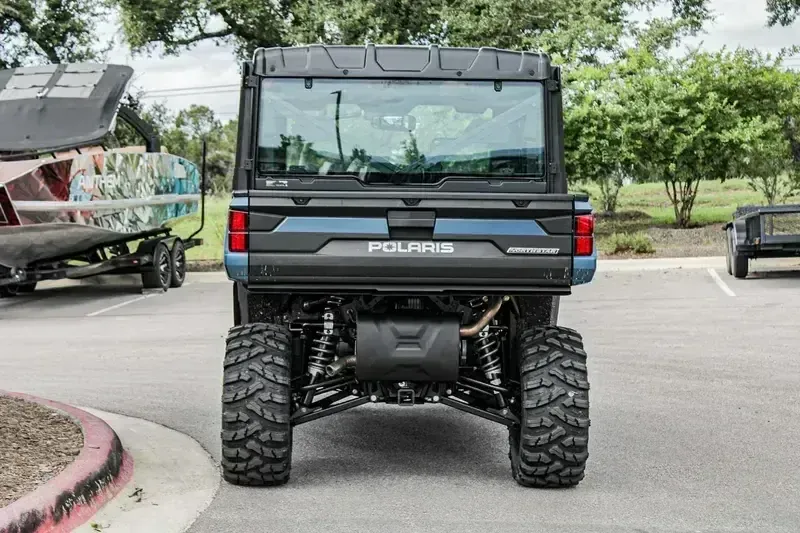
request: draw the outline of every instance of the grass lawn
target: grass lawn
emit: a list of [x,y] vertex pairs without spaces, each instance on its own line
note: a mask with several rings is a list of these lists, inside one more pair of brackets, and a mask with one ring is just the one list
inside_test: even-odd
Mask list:
[[[727,180],[723,183],[716,181],[702,182],[698,190],[698,194],[692,214],[692,219],[698,226],[722,223],[730,220],[735,209],[739,206],[751,204],[762,205],[767,203],[761,194],[753,191],[745,180]],[[674,212],[663,183],[647,183],[623,187],[620,193],[617,212],[638,211],[648,214],[652,224],[674,225],[675,219]],[[588,190],[595,206],[599,205],[599,189],[592,185],[581,187]],[[800,197],[790,199],[789,203],[800,203]]]
[[[218,197],[208,196],[206,200],[206,214],[204,227],[198,237],[203,239],[204,244],[187,250],[187,261],[194,263],[193,267],[204,263],[213,268],[220,268],[222,260],[223,241],[226,223],[227,212],[230,201],[230,196]],[[189,237],[199,226],[201,217],[197,214],[176,221],[171,225],[174,229],[174,234],[184,237]]]
[[[630,257],[645,255],[661,257],[709,256],[725,254],[725,239],[721,226],[731,219],[737,207],[745,205],[765,205],[766,201],[761,194],[753,191],[746,180],[726,180],[723,184],[717,181],[701,182],[692,213],[693,228],[680,229],[675,226],[674,212],[663,183],[636,184],[624,187],[620,192],[616,217],[598,217],[596,231],[601,256]],[[640,255],[617,244],[626,241],[634,243],[649,242],[653,252]],[[600,205],[598,187],[586,186],[594,206]],[[800,197],[789,198],[788,203],[800,203]],[[624,249],[615,254],[615,247]],[[622,234],[630,237],[621,238]]]
[[[619,197],[617,215],[613,217],[598,217],[596,231],[601,256],[630,257],[645,255],[664,257],[723,255],[725,251],[724,233],[720,229],[722,224],[730,220],[737,206],[752,204],[761,205],[766,202],[761,195],[751,190],[745,180],[729,180],[724,183],[708,182],[701,183],[692,216],[695,226],[688,229],[676,229],[674,213],[662,183],[640,184],[623,187]],[[230,197],[207,197],[205,226],[199,237],[204,238],[204,244],[187,252],[188,260],[193,262],[195,267],[219,268],[222,260],[222,244],[226,221],[226,215]],[[199,214],[173,223],[177,234],[186,237],[199,226]],[[650,253],[643,254],[623,249],[629,240],[643,248],[649,246],[654,250]],[[599,206],[597,187],[587,186],[593,205]],[[789,203],[800,203],[800,197],[790,199]],[[623,250],[613,254],[615,248]]]

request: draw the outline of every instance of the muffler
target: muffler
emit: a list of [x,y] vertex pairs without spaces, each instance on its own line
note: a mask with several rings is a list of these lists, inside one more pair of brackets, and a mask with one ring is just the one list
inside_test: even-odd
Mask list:
[[355,368],[357,377],[366,381],[455,381],[458,376],[458,363],[460,351],[460,338],[473,337],[486,327],[497,314],[505,302],[510,300],[510,296],[502,296],[472,325],[458,327],[457,317],[409,317],[405,316],[361,315],[357,321],[356,353],[363,354],[357,359],[356,354],[340,358],[324,367],[328,377],[334,377],[349,368]]

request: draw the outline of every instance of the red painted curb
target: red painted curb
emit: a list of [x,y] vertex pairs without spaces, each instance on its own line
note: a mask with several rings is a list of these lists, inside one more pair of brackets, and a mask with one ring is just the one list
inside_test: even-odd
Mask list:
[[102,420],[82,410],[57,402],[20,393],[7,392],[0,390],[0,394],[37,403],[61,412],[77,421],[81,427],[84,438],[84,446],[74,461],[55,477],[33,491],[0,510],[0,533],[47,533],[68,532],[87,521],[101,507],[118,493],[131,479],[133,472],[133,459],[124,449],[119,438],[110,426]]

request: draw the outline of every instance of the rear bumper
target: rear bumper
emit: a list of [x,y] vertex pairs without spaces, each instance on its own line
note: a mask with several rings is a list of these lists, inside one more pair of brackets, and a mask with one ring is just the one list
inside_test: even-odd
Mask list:
[[332,256],[300,254],[227,253],[224,261],[228,278],[243,283],[253,292],[317,292],[321,291],[383,293],[387,292],[442,293],[507,292],[515,294],[538,294],[569,295],[572,285],[587,283],[593,278],[596,266],[596,256],[577,258],[573,269],[573,258],[569,256],[545,257],[494,257],[465,260],[454,264],[451,258],[426,258],[424,262],[416,258],[392,258],[391,263],[384,258],[347,258]]

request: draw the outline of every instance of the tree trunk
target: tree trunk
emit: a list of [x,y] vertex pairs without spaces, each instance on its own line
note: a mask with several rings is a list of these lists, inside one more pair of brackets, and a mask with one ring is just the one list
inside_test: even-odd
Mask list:
[[666,178],[664,182],[667,194],[673,206],[676,221],[676,225],[680,228],[687,228],[691,222],[691,217],[692,211],[698,190],[701,178],[693,177],[683,182],[678,177]]
[[615,212],[617,206],[619,193],[623,185],[623,179],[622,174],[618,172],[615,172],[606,179],[600,180],[599,184],[601,195],[600,199],[604,212],[610,214]]

